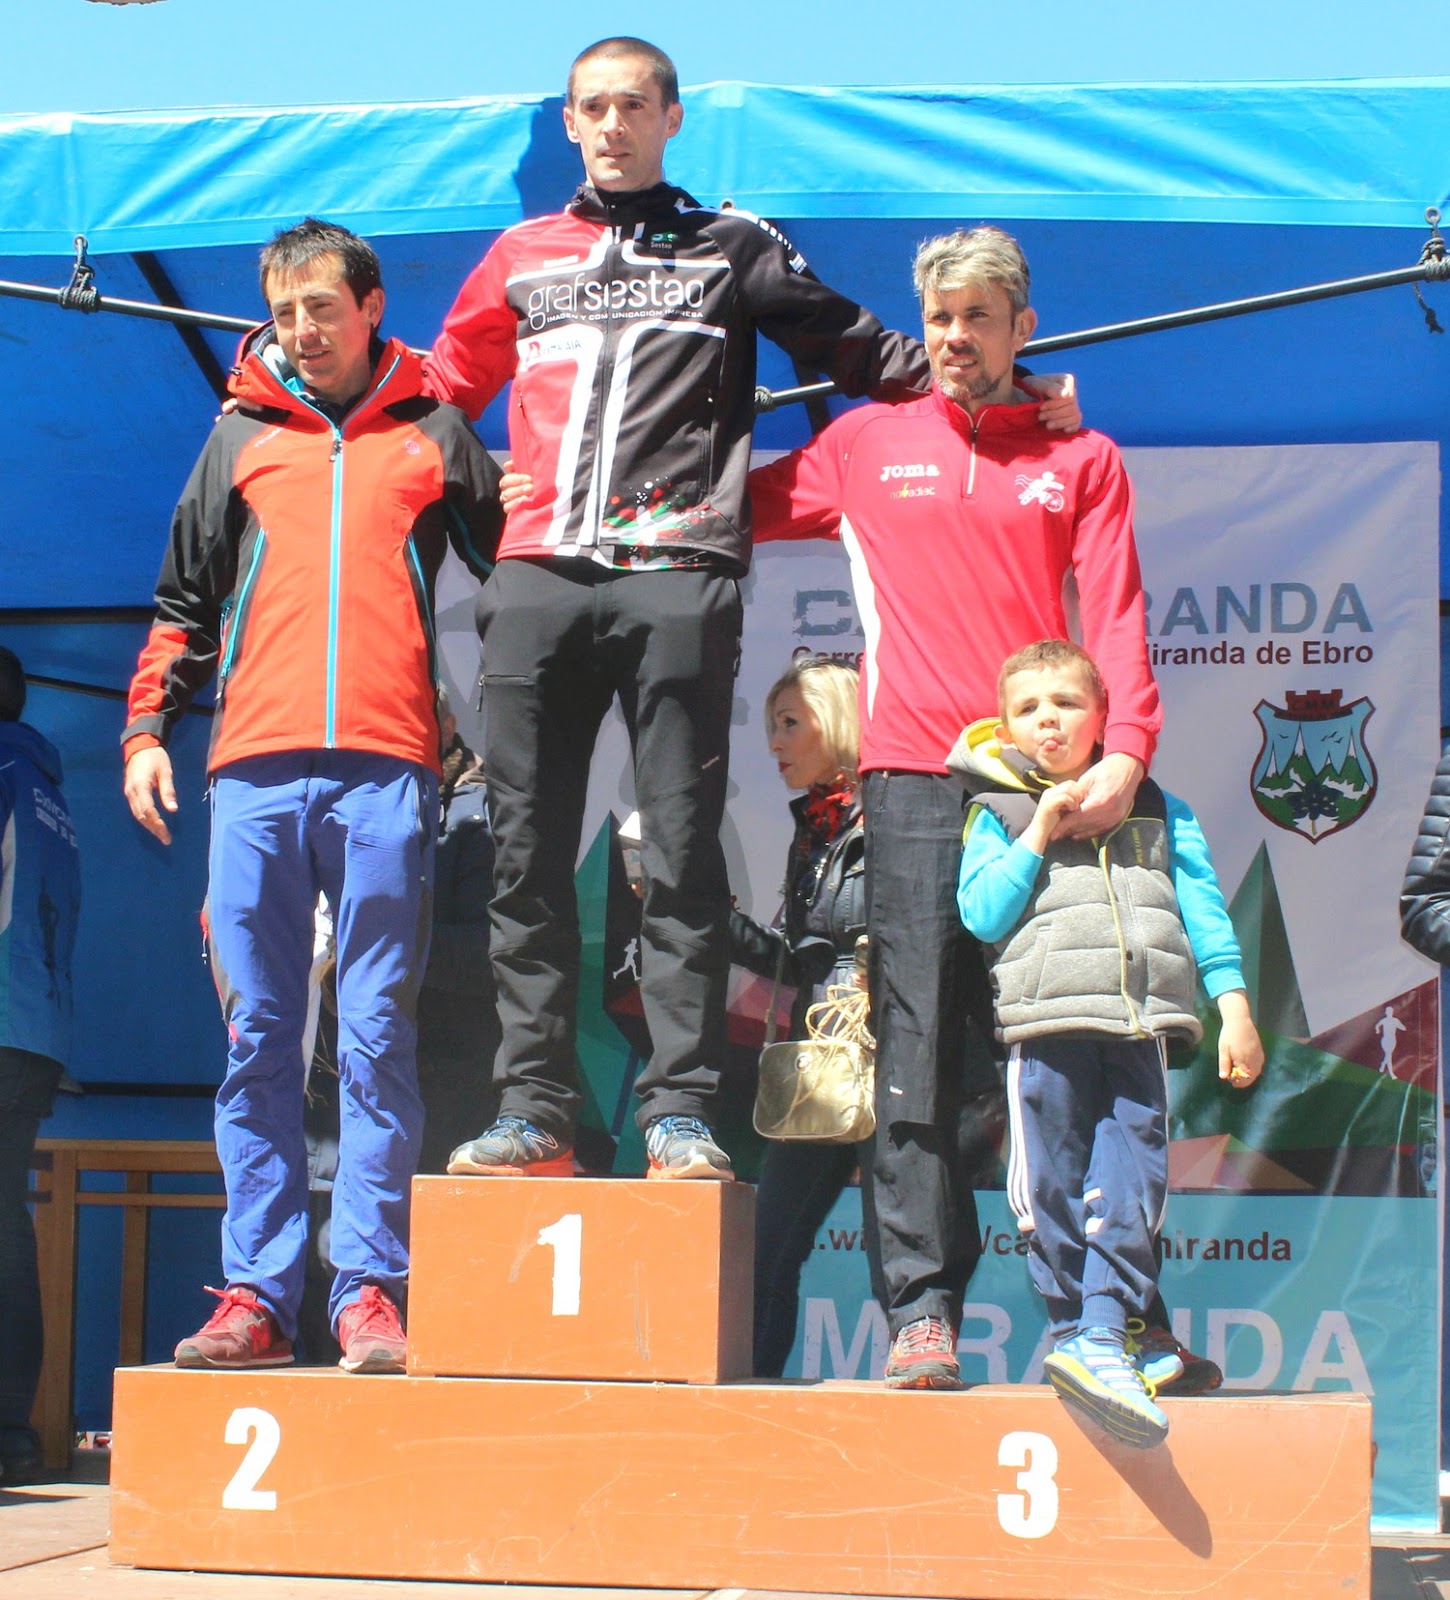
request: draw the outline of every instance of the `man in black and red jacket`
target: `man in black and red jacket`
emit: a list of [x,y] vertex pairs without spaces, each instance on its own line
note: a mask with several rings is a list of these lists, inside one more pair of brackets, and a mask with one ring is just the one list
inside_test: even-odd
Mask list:
[[495,1075],[502,1094],[499,1122],[454,1152],[451,1173],[568,1173],[579,1102],[574,1021],[579,975],[579,932],[573,882],[592,752],[602,720],[617,695],[632,744],[644,868],[641,987],[653,1054],[637,1085],[651,1177],[730,1179],[732,1166],[710,1131],[725,1039],[729,894],[719,833],[727,785],[729,726],[742,623],[738,582],[750,565],[750,519],[746,485],[753,425],[757,330],[852,395],[895,401],[928,391],[931,375],[921,346],[818,281],[784,235],[750,213],[706,207],[663,179],[663,151],[683,120],[674,64],[650,43],[624,36],[591,45],[573,63],[563,114],[568,137],[580,145],[587,181],[563,212],[508,229],[465,283],[427,362],[430,389],[475,416],[511,379],[510,442],[515,470],[532,478],[531,494],[510,513],[497,567],[479,602],[492,816],[498,857],[492,946],[503,1038]]

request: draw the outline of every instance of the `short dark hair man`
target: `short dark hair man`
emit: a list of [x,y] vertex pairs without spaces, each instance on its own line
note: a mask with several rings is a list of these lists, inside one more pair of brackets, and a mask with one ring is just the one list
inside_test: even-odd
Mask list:
[[986,977],[979,948],[962,927],[954,897],[962,845],[964,798],[945,761],[961,729],[997,708],[997,674],[1003,658],[1036,639],[1067,636],[1062,584],[1070,569],[1077,580],[1083,641],[1098,663],[1109,694],[1103,756],[1081,779],[1088,793],[1065,829],[1082,837],[1107,831],[1124,817],[1153,750],[1162,715],[1147,655],[1143,595],[1133,534],[1131,487],[1115,445],[1099,433],[1049,433],[1014,380],[1014,359],[1035,328],[1026,260],[1015,240],[993,227],[928,239],[917,253],[914,272],[934,382],[929,397],[900,406],[861,407],[837,420],[804,448],[751,475],[760,537],[843,537],[867,642],[862,668],[861,774],[866,824],[866,891],[879,1124],[870,1174],[893,1344],[886,1381],[898,1387],[955,1387],[959,1380],[955,1344],[964,1290],[981,1252],[974,1196],[958,1133],[963,1122],[989,1144],[1001,1101]]
[[757,330],[852,394],[899,400],[929,387],[922,347],[817,280],[788,239],[749,213],[708,208],[663,179],[664,150],[683,124],[673,63],[645,40],[617,36],[589,46],[572,64],[563,116],[568,137],[580,146],[587,180],[564,211],[507,229],[463,286],[428,361],[431,388],[475,415],[512,379],[511,454],[533,491],[510,515],[498,565],[480,601],[488,769],[498,859],[492,945],[503,1037],[495,1075],[503,1091],[499,1122],[455,1153],[450,1171],[483,1174],[568,1172],[579,1102],[574,1024],[580,941],[573,880],[590,762],[600,723],[617,695],[631,739],[644,868],[641,987],[653,1054],[637,1085],[651,1177],[730,1178],[731,1165],[710,1131],[725,1041],[729,894],[719,833],[727,785],[730,715],[742,624],[738,583],[751,559],[746,483],[753,425]]
[[72,962],[81,889],[77,840],[63,792],[60,754],[37,729],[20,720],[26,702],[26,678],[15,652],[0,646],[0,1482],[17,1487],[41,1474],[39,1441],[30,1424],[43,1358],[43,1321],[35,1236],[28,1204],[29,1175],[39,1123],[47,1115],[71,1049],[73,1012]]
[[438,674],[431,590],[448,541],[479,575],[486,571],[500,522],[494,465],[459,411],[423,395],[420,358],[377,334],[385,304],[377,258],[365,242],[338,226],[310,219],[279,234],[262,253],[262,286],[273,319],[245,339],[230,385],[238,406],[218,421],[178,505],[157,589],[157,615],[131,686],[125,744],[127,800],[140,825],[168,844],[165,812],[178,809],[165,742],[195,692],[218,673],[217,708],[208,763],[211,781],[210,938],[228,993],[228,1068],[217,1098],[216,1139],[226,1181],[221,1304],[205,1327],[176,1350],[178,1366],[245,1367],[289,1363],[303,1281],[308,1204],[302,1124],[301,1045],[317,898],[325,894],[336,921],[342,1132],[330,1247],[337,1270],[330,1309],[348,1371],[402,1370],[408,1195],[422,1131],[415,1062],[417,987],[426,960],[439,772]]

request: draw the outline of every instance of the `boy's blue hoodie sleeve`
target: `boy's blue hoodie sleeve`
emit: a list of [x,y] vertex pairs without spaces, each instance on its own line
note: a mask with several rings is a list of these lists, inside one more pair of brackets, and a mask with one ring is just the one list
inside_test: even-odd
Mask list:
[[964,927],[979,939],[990,943],[1003,939],[1022,917],[1044,860],[1019,840],[1009,842],[998,816],[986,808],[974,807],[968,818],[956,900]]
[[1170,860],[1173,883],[1186,932],[1208,997],[1213,1000],[1230,989],[1244,988],[1241,953],[1202,830],[1194,814],[1184,802],[1165,792]]

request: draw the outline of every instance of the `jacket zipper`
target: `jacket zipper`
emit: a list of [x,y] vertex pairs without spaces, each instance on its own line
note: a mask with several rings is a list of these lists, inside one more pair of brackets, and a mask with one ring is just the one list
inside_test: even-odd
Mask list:
[[343,495],[344,473],[343,448],[346,427],[362,412],[375,409],[378,397],[390,381],[399,364],[396,357],[388,370],[374,385],[362,403],[340,423],[336,423],[316,406],[312,407],[328,424],[332,432],[330,458],[332,476],[325,717],[324,748],[336,749],[337,654],[340,622],[340,585],[342,569]]
[[1120,960],[1120,994],[1125,1006],[1133,1035],[1137,1037],[1151,1037],[1151,1030],[1144,1026],[1141,1015],[1129,991],[1127,942],[1111,877],[1111,867],[1108,858],[1108,847],[1112,834],[1108,834],[1097,845],[1098,862],[1104,878],[1105,890],[1114,925]]
[[337,649],[339,621],[339,591],[341,568],[342,496],[343,479],[342,428],[334,425],[334,435],[330,455],[332,470],[332,496],[329,577],[328,622],[324,746],[328,749],[335,749],[336,733]]

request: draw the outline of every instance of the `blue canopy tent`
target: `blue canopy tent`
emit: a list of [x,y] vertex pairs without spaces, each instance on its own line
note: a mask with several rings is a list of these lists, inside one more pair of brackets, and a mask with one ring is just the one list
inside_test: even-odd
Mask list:
[[[670,175],[707,201],[727,197],[783,226],[817,271],[899,327],[917,324],[907,269],[917,240],[960,222],[1001,221],[1024,241],[1043,335],[1413,265],[1426,239],[1425,208],[1450,202],[1450,79],[1363,82],[820,90],[719,83],[685,91],[685,127],[667,155]],[[78,965],[80,1024],[75,1075],[97,1092],[63,1108],[55,1130],[205,1138],[222,1048],[216,1005],[199,959],[195,915],[205,880],[204,717],[189,717],[176,747],[184,812],[175,847],[166,853],[132,824],[120,796],[117,732],[171,507],[217,408],[207,363],[168,325],[0,296],[0,340],[8,399],[0,456],[8,513],[0,527],[0,634],[37,678],[30,712],[64,750],[83,847],[86,900]],[[78,235],[86,236],[101,295],[152,301],[169,286],[187,307],[260,316],[256,251],[273,230],[311,212],[349,225],[378,244],[389,294],[387,329],[420,346],[431,341],[461,279],[503,226],[562,204],[580,175],[554,99],[500,97],[437,104],[0,117],[0,280],[64,286]],[[1128,445],[1446,440],[1446,341],[1431,336],[1410,287],[1402,287],[1090,348],[1038,363],[1077,371],[1088,419]],[[790,406],[760,420],[758,445],[786,449],[807,437],[806,414]],[[798,377],[778,350],[762,345],[761,381],[782,389]],[[81,1385],[82,1416],[108,1407],[105,1373]],[[486,444],[504,448],[505,412],[496,402],[479,426]],[[225,370],[236,338],[204,332],[202,347]],[[1450,293],[1431,287],[1425,297],[1450,320]],[[1441,592],[1450,593],[1442,508]]]

